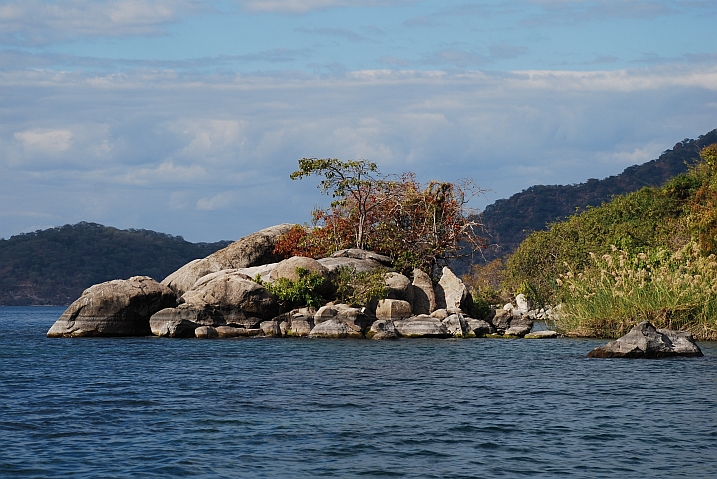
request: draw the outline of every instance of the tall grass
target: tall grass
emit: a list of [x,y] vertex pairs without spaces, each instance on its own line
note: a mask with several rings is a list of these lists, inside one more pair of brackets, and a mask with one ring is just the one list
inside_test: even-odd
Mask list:
[[634,324],[644,320],[650,321],[658,328],[689,330],[697,340],[717,340],[717,260],[714,255],[703,255],[697,242],[691,242],[676,252],[663,248],[648,249],[639,253],[631,253],[613,247],[611,252],[603,255],[590,254],[591,264],[580,273],[569,271],[558,279],[559,290],[563,301],[562,311],[555,320],[555,327],[565,334],[575,336],[600,337],[618,337],[627,333]]

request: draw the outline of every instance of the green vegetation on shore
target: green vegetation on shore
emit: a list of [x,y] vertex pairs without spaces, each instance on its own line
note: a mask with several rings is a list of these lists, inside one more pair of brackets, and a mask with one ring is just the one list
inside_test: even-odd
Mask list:
[[699,150],[717,141],[717,128],[695,139],[686,139],[679,142],[671,149],[665,151],[658,158],[643,164],[628,167],[622,173],[602,179],[590,179],[583,183],[571,185],[535,185],[506,199],[500,199],[485,208],[481,215],[481,221],[485,227],[488,243],[495,245],[483,252],[488,261],[513,253],[531,232],[545,230],[553,223],[564,219],[591,206],[599,206],[609,201],[616,195],[622,195],[636,191],[646,186],[658,187],[678,175],[687,171],[688,167],[699,160]]
[[618,337],[639,321],[650,320],[658,327],[688,329],[699,339],[717,339],[717,305],[714,287],[717,279],[717,263],[714,256],[717,252],[717,145],[710,145],[700,151],[701,161],[659,188],[647,187],[554,224],[548,230],[532,233],[506,262],[504,286],[508,290],[526,292],[538,303],[564,304],[555,326],[564,333],[573,335]]

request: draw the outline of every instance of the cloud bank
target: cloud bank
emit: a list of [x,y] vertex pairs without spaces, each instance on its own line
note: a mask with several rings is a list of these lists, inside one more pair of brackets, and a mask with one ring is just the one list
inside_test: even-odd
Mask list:
[[520,71],[505,73],[369,70],[349,72],[335,78],[286,74],[195,77],[174,72],[145,70],[113,75],[21,71],[1,74],[0,155],[1,238],[29,229],[85,220],[127,227],[150,224],[160,230],[204,241],[237,237],[273,223],[307,221],[314,205],[327,203],[310,179],[293,183],[288,177],[302,156],[364,158],[378,162],[384,172],[417,171],[420,180],[469,178],[494,191],[477,207],[535,184],[571,183],[618,173],[629,165],[650,160],[682,138],[693,137],[717,127],[717,67],[664,67],[602,72]]

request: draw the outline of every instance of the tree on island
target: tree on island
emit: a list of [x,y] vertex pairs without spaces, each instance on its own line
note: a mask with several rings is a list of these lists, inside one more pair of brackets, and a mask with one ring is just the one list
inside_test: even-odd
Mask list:
[[297,225],[279,240],[275,251],[285,256],[299,255],[317,258],[329,255],[338,250],[353,247],[371,250],[391,257],[400,271],[409,272],[416,267],[428,272],[452,259],[469,257],[484,247],[481,225],[475,221],[476,212],[467,206],[468,202],[483,191],[469,179],[453,183],[432,181],[424,186],[417,182],[414,173],[408,172],[401,175],[382,175],[376,164],[363,159],[347,161],[335,159],[301,158],[298,170],[290,175],[293,180],[314,175],[325,177],[318,186],[321,191],[331,195],[335,199],[327,209],[317,209],[312,212],[312,227]]

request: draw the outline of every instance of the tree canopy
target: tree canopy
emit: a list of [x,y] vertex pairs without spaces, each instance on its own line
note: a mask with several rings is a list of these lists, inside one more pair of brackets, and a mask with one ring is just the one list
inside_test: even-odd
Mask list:
[[293,180],[315,174],[325,176],[318,188],[337,199],[326,209],[318,209],[313,212],[312,227],[297,226],[280,240],[277,246],[277,252],[286,256],[297,255],[320,257],[348,247],[357,247],[374,251],[390,256],[398,268],[407,271],[417,267],[430,272],[438,265],[458,257],[469,256],[484,246],[480,224],[474,219],[476,212],[468,207],[468,202],[482,190],[469,179],[451,183],[432,181],[425,185],[420,184],[413,173],[385,176],[381,174],[376,164],[363,160],[345,162],[337,159],[304,159],[299,161],[300,169],[291,175]]

